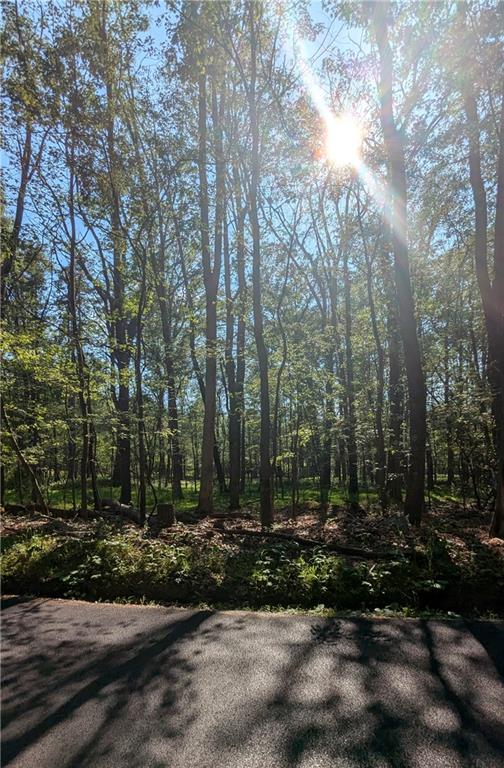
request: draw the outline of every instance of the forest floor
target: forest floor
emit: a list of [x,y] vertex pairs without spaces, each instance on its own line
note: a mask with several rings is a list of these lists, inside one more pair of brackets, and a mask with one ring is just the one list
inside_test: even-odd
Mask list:
[[[186,501],[174,526],[160,531],[151,525],[144,529],[116,515],[91,517],[87,522],[64,510],[52,509],[49,516],[7,505],[2,521],[4,583],[17,592],[106,599],[135,599],[192,604],[216,604],[231,607],[358,609],[366,610],[385,609],[415,612],[424,610],[504,615],[504,540],[488,537],[489,514],[470,505],[437,496],[419,530],[412,529],[398,509],[383,513],[377,505],[369,504],[366,510],[339,503],[323,508],[314,500],[303,501],[293,516],[291,507],[277,508],[275,526],[268,532],[261,531],[256,505],[249,505],[236,512],[218,511],[211,517],[200,518]],[[121,546],[128,568],[118,555]],[[43,572],[44,562],[50,575]]]

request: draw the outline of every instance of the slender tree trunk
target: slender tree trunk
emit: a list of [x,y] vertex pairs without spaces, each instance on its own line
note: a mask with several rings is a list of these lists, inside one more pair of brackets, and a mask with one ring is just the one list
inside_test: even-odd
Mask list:
[[275,492],[276,484],[279,426],[279,420],[282,376],[287,361],[288,351],[287,337],[282,319],[282,307],[286,291],[290,268],[291,252],[293,242],[291,241],[287,258],[286,263],[284,280],[277,304],[276,312],[278,325],[282,341],[282,355],[276,378],[275,395],[273,417],[272,446],[272,462],[273,488],[272,493]]
[[426,457],[427,479],[427,488],[430,494],[434,489],[434,468],[433,453],[429,435],[426,447]]
[[[325,389],[324,418],[324,425],[322,441],[322,451],[320,471],[320,501],[322,505],[328,505],[331,487],[332,453],[332,437],[334,414],[334,395],[333,390],[334,358],[333,351],[331,348],[326,356],[325,369],[326,376]],[[326,333],[330,339],[334,332],[332,328]]]
[[147,463],[145,441],[145,419],[142,377],[141,360],[142,329],[143,317],[143,306],[145,302],[145,266],[142,278],[142,284],[137,315],[137,332],[135,350],[135,375],[136,397],[137,421],[138,459],[138,472],[139,494],[138,506],[141,526],[145,524],[146,512],[147,468]]
[[159,441],[158,452],[159,454],[157,475],[158,473],[158,489],[161,490],[164,477],[166,473],[166,464],[165,441],[163,434],[164,393],[161,387],[158,397],[158,417],[156,427],[157,431],[159,434]]
[[[117,349],[118,363],[118,372],[120,381],[118,399],[119,433],[117,448],[118,452],[118,459],[120,486],[120,502],[126,504],[131,503],[131,449],[130,426],[130,404],[129,381],[129,368],[130,352],[128,348],[126,363],[125,356]],[[118,335],[118,339],[123,338],[126,345],[126,334],[121,331]],[[119,342],[119,348],[122,348],[122,342]]]
[[[78,299],[76,274],[77,256],[77,232],[75,210],[75,137],[72,129],[66,145],[66,159],[69,172],[68,213],[70,228],[69,233],[70,237],[69,248],[70,256],[68,274],[68,305],[70,316],[71,337],[73,357],[76,368],[79,385],[78,395],[82,422],[82,437],[80,479],[81,492],[80,513],[86,519],[88,515],[88,495],[87,491],[88,471],[90,467],[91,439],[91,402],[88,396],[89,386],[89,375],[81,339],[81,330],[77,305]],[[77,95],[73,90],[72,95],[72,113],[75,114]],[[76,82],[75,61],[73,75]]]
[[447,485],[450,490],[454,484],[454,469],[455,463],[453,445],[453,422],[450,410],[451,397],[450,388],[449,350],[449,345],[448,328],[444,338],[444,403],[446,411],[445,421],[446,429],[447,459],[446,467],[447,469]]
[[343,251],[343,275],[345,318],[345,359],[346,381],[347,415],[346,429],[349,473],[348,493],[351,505],[358,505],[359,499],[358,468],[358,457],[356,437],[356,425],[353,358],[352,339],[352,312],[350,279],[348,263],[348,248],[345,244]]
[[[239,489],[242,494],[245,490],[245,410],[244,393],[245,371],[245,341],[246,327],[247,293],[245,270],[245,219],[247,211],[246,205],[242,205],[241,193],[235,181],[236,197],[238,211],[237,234],[237,267],[238,295],[237,300],[238,314],[236,344],[236,403],[239,422]],[[233,172],[237,174],[236,167]]]
[[[76,439],[76,433],[74,425],[75,411],[75,396],[72,392],[68,399],[66,407],[66,413],[68,424],[67,455],[67,480],[75,481],[76,477],[77,446]],[[71,326],[69,322],[69,334],[71,334]]]
[[299,502],[299,438],[300,416],[298,401],[296,394],[296,407],[295,426],[292,441],[292,466],[291,489],[291,502],[292,512],[295,517]]
[[393,57],[388,35],[388,20],[389,3],[375,3],[374,8],[374,25],[380,58],[381,123],[384,136],[389,168],[389,182],[392,199],[392,237],[400,326],[404,352],[408,389],[410,458],[405,504],[405,512],[411,523],[417,525],[421,522],[424,506],[426,427],[426,389],[416,324],[414,302],[411,284],[407,236],[407,196],[404,139],[395,122],[393,108]]
[[97,470],[97,435],[92,413],[91,401],[90,380],[89,374],[88,372],[87,383],[87,389],[86,393],[87,397],[87,411],[89,416],[90,432],[89,457],[89,473],[90,473],[94,507],[98,511],[101,507],[101,500],[98,483]]
[[402,421],[403,407],[403,398],[401,378],[400,347],[400,339],[394,302],[390,301],[387,324],[389,379],[388,385],[389,419],[388,429],[389,435],[389,442],[387,454],[387,489],[390,499],[398,503],[402,503],[403,480],[402,461],[402,437],[403,425]]
[[209,514],[213,512],[213,448],[215,440],[216,390],[216,314],[215,293],[213,286],[213,278],[210,261],[209,226],[209,210],[206,170],[207,157],[206,148],[207,135],[206,120],[206,75],[202,74],[199,79],[199,161],[201,236],[206,299],[206,325],[205,329],[206,347],[205,372],[205,394],[203,432],[201,455],[201,470],[199,498],[199,511]]
[[240,492],[244,495],[246,488],[246,477],[247,465],[246,461],[247,457],[246,444],[246,425],[244,409],[241,416],[241,449],[240,472]]
[[[189,328],[189,347],[192,366],[197,381],[203,404],[204,406],[206,397],[205,382],[198,360],[196,352],[196,336],[194,314],[194,305],[190,283],[186,268],[182,244],[176,221],[175,222],[175,229],[181,268],[189,311],[190,311]],[[217,437],[214,435],[213,455],[215,470],[217,476],[220,494],[224,493],[226,489],[224,470],[223,469]],[[238,359],[237,368],[237,380],[240,381],[240,359]],[[240,325],[238,328],[238,338],[240,334]],[[241,380],[243,381],[244,373]]]
[[249,94],[249,106],[250,128],[252,144],[249,201],[249,213],[252,232],[252,286],[254,333],[258,357],[260,385],[260,514],[262,527],[270,527],[273,522],[273,507],[270,452],[270,404],[268,370],[268,353],[264,338],[261,289],[261,250],[257,200],[260,168],[259,151],[259,129],[257,113],[256,91],[257,49],[255,22],[254,14],[259,6],[251,1],[249,9],[250,43],[251,52]]
[[[226,311],[226,339],[225,350],[226,372],[229,394],[229,504],[231,509],[239,507],[240,502],[239,495],[245,489],[241,487],[242,465],[244,458],[242,452],[245,362],[245,314],[246,310],[245,251],[244,231],[246,208],[242,203],[241,187],[238,169],[233,165],[233,185],[237,215],[236,226],[236,267],[238,288],[236,299],[233,300],[231,290],[231,267],[229,255],[229,247],[226,226],[224,236]],[[236,357],[233,358],[235,306],[237,310]]]
[[20,447],[16,435],[12,429],[3,401],[1,404],[1,414],[3,422],[17,457],[20,464],[25,470],[31,481],[34,499],[40,506],[43,512],[47,514],[48,510],[44,495],[40,487],[35,471],[24,455]]
[[124,255],[125,245],[121,230],[119,175],[115,130],[115,117],[116,101],[115,86],[109,64],[110,55],[107,26],[108,20],[108,4],[106,0],[102,0],[100,29],[103,48],[102,52],[104,61],[104,80],[106,99],[106,130],[110,188],[110,218],[113,259],[113,292],[112,303],[114,334],[114,346],[113,355],[118,374],[118,390],[117,403],[119,435],[117,445],[120,486],[120,503],[129,504],[131,500],[131,457],[129,373],[131,354],[127,318],[125,308],[125,292],[124,283],[125,261]]
[[180,442],[180,436],[179,419],[173,363],[170,357],[167,361],[167,381],[168,403],[168,423],[171,436],[172,472],[172,491],[173,499],[177,500],[183,498],[182,484],[183,468],[183,460]]
[[199,188],[203,274],[205,287],[206,307],[206,325],[205,329],[206,347],[204,418],[201,458],[201,476],[199,498],[199,510],[207,514],[213,513],[213,477],[216,413],[217,337],[217,294],[221,261],[224,194],[224,164],[222,142],[222,134],[215,86],[212,87],[212,112],[216,150],[215,170],[216,174],[216,195],[214,249],[214,261],[212,269],[210,253],[208,185],[207,178],[207,158],[206,143],[207,139],[206,74],[202,72],[199,78]]
[[226,302],[226,328],[225,351],[225,370],[227,383],[229,416],[228,418],[229,462],[229,503],[230,509],[238,509],[240,505],[239,493],[240,473],[240,423],[237,380],[236,375],[236,366],[233,354],[234,331],[235,323],[234,302],[231,290],[231,268],[227,222],[225,218],[224,225],[224,275]]
[[368,302],[370,313],[372,329],[376,350],[376,367],[377,379],[375,413],[376,437],[376,467],[375,481],[378,488],[381,506],[384,510],[387,505],[386,460],[385,437],[383,423],[384,394],[385,390],[385,355],[379,331],[373,291],[371,258],[367,247],[361,214],[359,198],[357,198],[359,222],[366,264],[366,283]]
[[[182,478],[182,458],[180,446],[180,435],[174,363],[173,358],[172,324],[171,317],[170,302],[166,286],[165,275],[166,266],[164,256],[164,233],[161,237],[160,259],[153,259],[153,265],[155,276],[155,284],[159,307],[160,311],[164,350],[164,367],[166,375],[168,400],[168,425],[170,436],[170,443],[172,463],[172,495],[174,500],[182,499],[183,495],[181,482]],[[163,232],[162,223],[159,231]],[[150,252],[154,255],[154,250]]]

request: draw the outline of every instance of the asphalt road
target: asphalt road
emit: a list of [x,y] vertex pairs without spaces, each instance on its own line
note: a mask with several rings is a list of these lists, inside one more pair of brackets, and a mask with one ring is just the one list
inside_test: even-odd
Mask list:
[[2,612],[3,658],[3,734],[2,765],[20,768],[163,768],[362,768],[504,767],[504,623],[403,620],[322,620],[312,617],[106,605],[38,599],[5,599]]

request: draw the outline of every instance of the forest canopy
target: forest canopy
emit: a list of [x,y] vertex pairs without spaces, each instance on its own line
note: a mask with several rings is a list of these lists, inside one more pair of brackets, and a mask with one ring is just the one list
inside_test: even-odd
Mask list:
[[66,507],[85,517],[111,504],[136,510],[141,525],[158,504],[191,505],[203,515],[256,503],[263,529],[271,528],[279,508],[299,509],[307,491],[326,513],[339,503],[358,516],[370,508],[399,508],[414,527],[420,525],[435,492],[491,512],[490,533],[504,538],[504,6],[498,2],[196,2],[129,0],[8,0],[3,7],[3,126],[1,322],[2,338],[2,502]]

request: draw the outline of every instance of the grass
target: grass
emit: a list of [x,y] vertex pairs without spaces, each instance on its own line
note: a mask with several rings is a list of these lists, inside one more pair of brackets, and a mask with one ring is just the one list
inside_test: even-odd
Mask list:
[[[50,485],[46,492],[48,504],[53,507],[72,508],[72,490],[70,484],[63,482],[57,482]],[[183,498],[176,501],[176,510],[181,511],[189,511],[195,509],[198,503],[198,491],[194,491],[194,483],[185,481],[182,483],[183,493]],[[311,501],[319,501],[319,487],[316,478],[303,478],[299,485],[299,501],[301,505]],[[259,506],[259,485],[257,481],[247,483],[244,493],[240,495],[242,507],[255,508]],[[118,499],[120,495],[120,487],[112,484],[109,480],[103,479],[97,481],[101,497]],[[334,487],[330,491],[329,502],[339,507],[348,503],[348,497],[345,489]],[[286,482],[284,496],[277,490],[274,499],[275,508],[281,508],[291,505],[291,489]],[[224,512],[229,508],[229,498],[227,493],[222,494],[216,489],[214,495],[214,501],[215,511]],[[378,497],[376,490],[371,488],[361,491],[360,502],[364,507],[377,503]],[[155,486],[155,491],[157,502],[172,502],[172,493],[170,485],[161,487]],[[29,493],[20,499],[17,490],[10,488],[5,488],[5,499],[7,503],[26,503],[29,499]],[[147,507],[153,507],[155,500],[152,489],[147,487]],[[76,505],[79,506],[79,488],[76,482]],[[138,499],[135,494],[132,500],[133,504],[137,504]]]
[[[67,509],[73,506],[71,485],[67,482],[54,482],[46,490],[48,505]],[[440,477],[435,489],[430,492],[430,499],[433,504],[437,502],[463,504],[463,498]],[[320,498],[320,490],[318,480],[315,476],[300,479],[299,486],[299,500],[300,506],[309,502],[318,502]],[[198,491],[194,489],[194,482],[182,481],[183,498],[175,502],[176,509],[182,512],[194,510],[198,503]],[[259,508],[259,481],[248,481],[245,490],[240,496],[242,507],[252,509]],[[118,499],[120,495],[120,486],[113,485],[109,479],[99,479],[98,484],[101,497]],[[371,486],[361,488],[360,503],[366,510],[379,502],[377,490]],[[334,485],[330,490],[329,503],[336,506],[343,506],[350,503],[346,489]],[[285,481],[284,488],[284,495],[277,489],[274,498],[275,508],[281,509],[291,505],[291,486]],[[229,508],[229,498],[227,493],[220,494],[215,483],[214,505],[216,512],[226,512]],[[155,484],[155,494],[158,502],[173,502],[171,485],[161,486]],[[7,503],[26,503],[29,499],[29,493],[26,489],[24,498],[20,499],[17,489],[5,488],[5,499]],[[156,501],[151,487],[147,487],[147,506],[151,509]],[[79,486],[77,480],[75,486],[76,506],[79,507]],[[134,492],[132,500],[133,506],[138,503],[138,495]],[[468,497],[465,501],[470,504],[472,499]],[[88,490],[91,498],[91,489]]]

